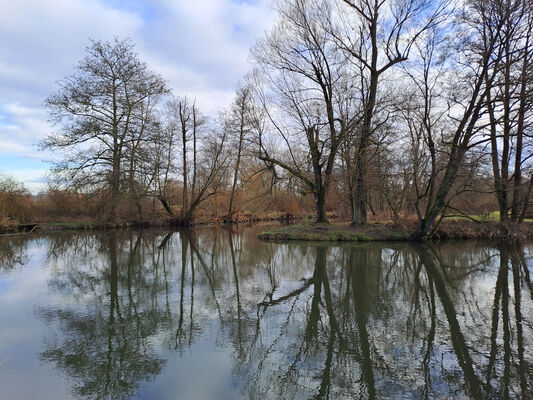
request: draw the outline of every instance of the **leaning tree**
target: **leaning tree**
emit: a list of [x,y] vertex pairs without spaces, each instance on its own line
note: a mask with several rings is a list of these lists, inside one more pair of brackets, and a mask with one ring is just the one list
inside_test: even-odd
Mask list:
[[280,19],[278,23],[266,37],[257,44],[252,53],[258,67],[257,73],[259,84],[255,85],[257,101],[262,107],[267,120],[266,128],[257,135],[259,157],[273,170],[280,169],[299,179],[307,190],[314,195],[318,222],[327,222],[326,209],[326,195],[332,182],[336,157],[350,122],[340,111],[342,98],[350,96],[347,86],[346,58],[336,45],[331,34],[326,28],[332,13],[331,5],[324,1],[283,0],[279,3]]

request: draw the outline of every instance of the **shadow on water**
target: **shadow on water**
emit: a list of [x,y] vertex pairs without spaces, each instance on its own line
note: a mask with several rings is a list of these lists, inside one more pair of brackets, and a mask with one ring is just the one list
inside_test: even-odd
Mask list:
[[[377,243],[345,246],[264,243],[257,240],[254,229],[237,230],[230,228],[172,232],[144,231],[51,236],[44,238],[47,256],[49,302],[38,306],[38,314],[46,327],[40,360],[68,377],[74,394],[81,398],[127,398],[138,395],[149,382],[157,393],[157,379],[163,372],[171,374],[186,354],[192,358],[207,339],[212,339],[214,351],[222,351],[230,358],[232,384],[243,398],[329,399],[356,398],[417,398],[528,399],[533,388],[533,346],[532,339],[533,292],[531,276],[532,245],[454,243],[433,245]],[[1,242],[0,259],[8,272],[31,256],[25,243]],[[169,392],[159,392],[158,397],[179,396],[179,387]]]

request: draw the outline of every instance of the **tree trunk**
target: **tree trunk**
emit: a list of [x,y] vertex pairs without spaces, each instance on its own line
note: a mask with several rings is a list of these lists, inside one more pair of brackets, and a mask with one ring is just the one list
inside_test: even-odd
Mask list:
[[511,211],[511,221],[516,222],[521,222],[520,213],[520,205],[523,198],[522,177],[522,161],[523,142],[524,130],[528,100],[527,92],[529,75],[528,70],[531,66],[530,55],[530,41],[532,28],[530,27],[527,32],[526,38],[526,42],[524,46],[522,57],[523,57],[520,80],[520,88],[518,117],[518,121],[516,131],[516,135],[517,139],[515,157],[513,197]]
[[366,225],[367,221],[366,196],[364,179],[357,177],[353,195],[352,212],[352,225]]
[[183,133],[183,187],[182,210],[182,216],[186,216],[185,215],[188,211],[188,181],[187,160],[186,139],[186,135],[184,131]]
[[233,207],[235,191],[237,184],[238,176],[240,168],[241,157],[242,149],[244,134],[244,111],[245,113],[244,107],[244,103],[245,99],[242,99],[242,102],[240,112],[241,116],[240,121],[239,140],[237,156],[234,174],[231,192],[228,212],[228,216],[232,221],[233,211]]
[[170,217],[174,217],[174,215],[173,211],[168,203],[165,198],[161,197],[158,197],[159,200],[169,215]]
[[196,192],[197,170],[197,131],[198,127],[196,106],[194,103],[193,108],[193,164],[192,184],[191,191],[191,197],[194,197]]
[[117,158],[114,163],[113,167],[112,176],[111,194],[110,215],[110,221],[114,222],[118,221],[118,204],[120,188],[120,164],[117,155]]
[[500,209],[500,222],[505,224],[508,220],[509,202],[508,196],[509,176],[510,140],[511,140],[511,113],[510,82],[511,78],[510,73],[510,69],[511,65],[509,44],[510,40],[509,34],[505,34],[505,55],[504,74],[503,78],[504,82],[504,92],[502,101],[503,105],[503,137],[500,139],[503,141],[503,145],[501,159],[501,190],[500,194],[501,198]]
[[113,79],[113,90],[112,94],[113,110],[112,124],[113,142],[113,161],[111,181],[111,193],[110,216],[110,221],[116,222],[118,218],[117,207],[119,191],[120,167],[119,137],[118,128],[118,106],[116,96],[117,89],[115,85],[115,79]]
[[354,206],[352,212],[352,224],[357,225],[363,225],[367,223],[366,194],[366,184],[365,180],[366,166],[366,152],[368,145],[368,141],[372,133],[372,123],[376,101],[379,77],[380,73],[378,69],[378,15],[377,1],[369,24],[369,31],[371,44],[370,76],[370,80],[368,90],[368,95],[365,107],[362,127],[361,128],[361,138],[355,160],[356,167],[355,176],[356,182],[354,186]]
[[426,213],[426,215],[420,223],[417,231],[411,235],[412,238],[418,240],[424,240],[428,238],[431,233],[433,226],[445,203],[446,198],[455,180],[459,166],[462,161],[467,148],[464,147],[456,152],[452,153],[451,158],[446,169],[445,174],[437,192],[435,200],[433,204]]
[[497,122],[489,91],[489,96],[487,100],[487,106],[490,124],[490,133],[492,170],[493,170],[495,192],[498,203],[500,215],[500,222],[504,222],[506,220],[507,210],[507,205],[506,186],[502,174],[504,173],[500,168],[499,160],[498,141]]
[[367,221],[366,192],[366,184],[365,180],[366,166],[366,139],[362,137],[359,146],[358,153],[356,156],[355,169],[352,198],[352,212],[351,216],[352,220],[352,225],[365,225]]
[[235,168],[232,187],[230,198],[228,213],[228,217],[232,220],[233,211],[233,207],[235,191],[237,185],[238,175],[240,167],[241,155],[242,150],[243,134],[243,130],[241,126],[241,133],[240,131],[238,150]]
[[366,170],[366,155],[369,139],[372,134],[372,124],[377,94],[378,82],[380,74],[377,69],[377,57],[378,53],[377,44],[377,33],[376,20],[370,25],[370,31],[372,43],[371,68],[370,73],[370,83],[368,91],[368,99],[365,106],[363,122],[361,129],[361,137],[355,160],[355,177],[356,181],[354,187],[354,202],[352,212],[352,224],[357,225],[365,225],[367,221],[366,194],[366,182],[365,178]]
[[316,207],[317,215],[317,223],[328,223],[325,206],[325,191],[323,188],[319,189],[317,194],[315,194]]
[[188,179],[187,156],[187,123],[190,117],[185,115],[188,111],[188,105],[184,102],[180,102],[180,118],[181,122],[182,144],[182,159],[183,163],[182,170],[183,183],[182,204],[182,217],[185,218],[185,215],[189,212],[188,197]]

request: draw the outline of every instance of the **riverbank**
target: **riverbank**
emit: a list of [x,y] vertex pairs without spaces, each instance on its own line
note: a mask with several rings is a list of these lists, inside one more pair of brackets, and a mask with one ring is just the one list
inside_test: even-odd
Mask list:
[[294,221],[302,220],[302,217],[296,217],[292,215],[284,213],[279,213],[266,216],[258,217],[246,215],[238,220],[229,221],[222,218],[208,219],[210,218],[198,218],[193,221],[184,221],[181,217],[135,220],[124,220],[116,222],[102,221],[63,221],[39,222],[20,224],[16,223],[0,226],[0,234],[40,232],[69,231],[100,230],[140,228],[177,227],[205,225],[228,224],[235,223],[250,224],[262,222],[269,222],[288,223]]
[[177,224],[175,220],[171,219],[163,219],[159,220],[155,220],[135,221],[135,220],[115,222],[87,221],[63,221],[20,224],[0,227],[0,234],[19,233],[44,232],[59,231],[72,231],[95,230],[122,229],[141,227],[155,227],[176,226]]
[[[416,230],[416,224],[399,225],[388,223],[375,223],[362,226],[353,226],[347,223],[328,224],[290,225],[269,230],[260,234],[259,238],[263,240],[278,241],[295,241],[360,242],[383,241],[411,241],[411,233]],[[464,239],[487,240],[528,240],[533,239],[533,222],[525,222],[519,225],[504,225],[493,222],[455,221],[444,221],[432,236],[432,239]]]
[[[270,222],[285,223],[298,222],[300,223],[276,227],[259,234],[260,239],[270,241],[305,241],[328,242],[362,242],[385,241],[412,241],[410,236],[416,229],[416,223],[399,224],[385,223],[373,223],[363,226],[353,226],[348,223],[314,224],[308,220],[299,218],[288,220],[283,214],[275,217],[258,219],[240,222],[247,224],[266,223]],[[118,222],[84,221],[70,221],[48,222],[14,225],[7,229],[0,229],[0,234],[41,232],[102,230],[140,228],[154,228],[228,224],[233,223],[221,220],[197,219],[192,223],[186,224],[179,218],[162,218],[151,220],[127,220]],[[529,221],[518,225],[503,225],[493,221],[480,222],[464,220],[449,220],[443,222],[432,236],[432,240],[447,239],[495,240],[509,240],[516,241],[533,240],[533,222]]]

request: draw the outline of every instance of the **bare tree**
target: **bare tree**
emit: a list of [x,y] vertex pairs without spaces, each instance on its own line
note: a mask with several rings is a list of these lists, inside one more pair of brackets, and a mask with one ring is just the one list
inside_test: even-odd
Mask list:
[[531,124],[530,106],[532,102],[530,73],[532,68],[533,46],[532,30],[533,12],[530,2],[520,0],[510,1],[493,0],[490,4],[494,13],[501,14],[502,26],[497,50],[501,53],[501,62],[497,71],[497,76],[493,79],[487,100],[487,109],[489,117],[491,151],[495,193],[499,204],[500,222],[504,223],[508,221],[518,222],[528,193],[522,182],[522,171],[532,154],[525,151],[528,147],[527,138],[527,131]]
[[224,182],[228,167],[228,160],[225,149],[226,143],[226,134],[222,129],[221,133],[217,128],[212,126],[208,136],[204,137],[200,148],[198,148],[195,157],[199,157],[193,165],[193,179],[195,189],[191,193],[190,201],[187,208],[183,214],[183,224],[189,224],[194,220],[195,213],[199,206],[209,198],[217,194],[221,189]]
[[152,193],[153,186],[156,176],[152,159],[154,143],[161,139],[159,132],[161,129],[157,111],[161,95],[160,92],[154,96],[150,96],[134,110],[132,121],[132,126],[126,146],[125,152],[125,160],[127,163],[124,168],[125,180],[128,188],[130,197],[132,201],[136,206],[138,215],[142,218],[142,199]]
[[195,103],[190,101],[187,97],[169,99],[160,115],[160,130],[153,144],[151,158],[153,167],[155,194],[170,217],[175,217],[171,198],[175,199],[178,186],[181,186],[181,209],[180,218],[176,221],[186,224],[191,222],[199,205],[218,192],[221,176],[226,172],[227,160],[224,151],[226,143],[226,135],[220,127],[208,121],[201,113]]
[[25,197],[29,195],[29,193],[25,186],[20,182],[9,176],[0,174],[0,230],[5,226],[9,225],[13,221],[18,222],[25,219],[24,211],[26,207],[25,201]]
[[45,103],[54,122],[62,128],[58,133],[49,135],[41,144],[44,149],[61,151],[61,159],[56,163],[55,172],[63,176],[68,184],[75,184],[85,187],[104,187],[112,193],[109,209],[109,218],[115,221],[118,217],[117,207],[121,186],[121,178],[123,171],[123,165],[128,149],[132,150],[139,138],[143,136],[142,124],[138,117],[143,114],[140,110],[149,99],[167,92],[165,81],[158,75],[150,71],[147,65],[140,60],[129,40],[121,40],[117,38],[112,42],[93,41],[86,51],[86,55],[75,68],[74,74],[59,83],[59,90],[48,98]]
[[175,157],[179,140],[179,123],[175,113],[174,100],[170,99],[159,113],[159,129],[156,134],[151,151],[150,158],[152,165],[152,172],[155,179],[154,195],[160,202],[170,217],[175,216],[171,203],[171,186],[173,186],[174,171],[177,169]]
[[452,77],[453,71],[446,68],[446,62],[450,46],[441,30],[434,27],[421,34],[421,40],[415,45],[413,61],[405,64],[402,69],[408,79],[403,89],[403,96],[398,106],[401,119],[399,126],[406,133],[405,144],[402,148],[403,157],[410,171],[408,181],[412,182],[413,197],[412,202],[419,222],[423,221],[423,216],[428,210],[434,200],[438,184],[445,166],[447,148],[445,144],[449,139],[453,126],[448,118],[450,111],[450,105],[447,99],[448,92],[446,86]]
[[[204,117],[200,114],[195,102],[191,102],[187,97],[175,100],[174,107],[174,112],[176,112],[179,120],[179,129],[181,136],[181,141],[182,161],[181,166],[183,190],[182,195],[182,216],[186,221],[190,216],[191,210],[194,210],[193,204],[197,197],[198,163],[197,165],[198,139],[199,131],[206,122]],[[190,154],[192,151],[192,164],[191,166]],[[191,144],[192,141],[192,149],[190,148]]]
[[[438,216],[443,212],[451,190],[459,172],[468,150],[480,143],[473,140],[483,126],[482,118],[490,89],[494,80],[502,57],[501,50],[498,46],[499,37],[504,22],[497,10],[488,2],[470,2],[462,15],[463,31],[457,32],[465,39],[460,41],[461,50],[456,53],[457,57],[455,74],[454,78],[457,83],[457,89],[450,100],[457,116],[450,116],[454,123],[454,129],[446,143],[446,159],[441,178],[435,188],[435,195],[429,202],[424,213],[419,221],[419,227],[412,238],[425,239],[431,234]],[[463,72],[459,73],[461,67],[465,68]]]
[[341,0],[339,17],[336,21],[340,27],[331,27],[338,45],[349,57],[359,71],[363,116],[358,127],[358,137],[354,148],[352,181],[352,224],[367,224],[367,186],[365,178],[368,161],[368,151],[375,128],[374,121],[380,82],[385,74],[393,67],[407,60],[413,47],[423,32],[440,23],[447,14],[447,1],[434,2],[425,0]]
[[298,0],[287,0],[279,3],[281,20],[264,40],[260,41],[252,52],[262,75],[263,87],[256,87],[258,101],[264,108],[271,134],[269,138],[263,136],[264,132],[258,132],[259,158],[272,168],[278,167],[300,180],[315,198],[317,222],[327,222],[326,209],[326,195],[331,184],[335,160],[349,123],[341,118],[338,105],[339,93],[345,81],[345,59],[336,47],[331,34],[324,28],[331,15],[330,3],[319,0],[308,1]]
[[[234,156],[233,178],[232,179],[229,204],[228,209],[228,217],[231,220],[235,211],[235,197],[237,190],[238,183],[240,182],[242,187],[242,179],[241,166],[243,154],[247,147],[247,138],[254,127],[255,123],[255,116],[253,108],[253,103],[251,89],[248,85],[246,85],[237,90],[233,103],[225,119],[225,129],[231,137],[231,151]],[[236,149],[236,155],[234,152]]]

